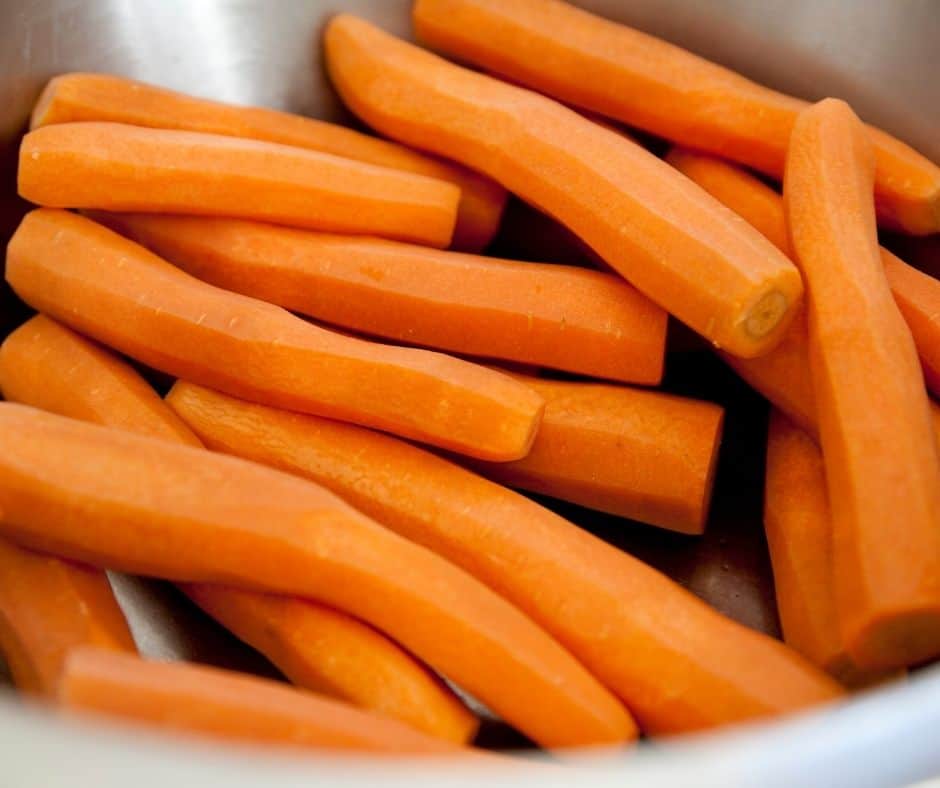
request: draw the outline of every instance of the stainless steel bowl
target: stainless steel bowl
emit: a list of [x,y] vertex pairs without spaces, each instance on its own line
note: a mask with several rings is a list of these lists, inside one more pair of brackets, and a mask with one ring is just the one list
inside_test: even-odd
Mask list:
[[[0,239],[5,241],[26,206],[15,197],[16,145],[36,96],[50,75],[75,70],[114,72],[217,99],[270,106],[350,122],[325,80],[319,63],[318,30],[331,13],[342,10],[364,15],[397,34],[409,34],[408,0],[0,0]],[[940,161],[940,103],[935,74],[940,70],[940,15],[936,0],[854,0],[581,0],[581,5],[683,45],[772,86],[812,99],[832,94],[848,99],[860,113]],[[543,784],[569,785],[576,778],[597,786],[643,780],[643,785],[895,785],[940,773],[940,666],[920,672],[906,684],[868,693],[841,707],[784,721],[674,742],[631,755],[595,760],[590,772],[576,776],[568,769],[532,774]],[[520,770],[375,763],[271,754],[199,745],[144,733],[63,722],[41,711],[18,706],[11,697],[0,697],[0,785],[159,786],[183,782],[207,786],[332,784],[357,785],[507,785],[528,777]],[[772,633],[777,627],[759,521],[759,472],[736,469],[750,488],[739,500],[726,500],[704,539],[693,542],[581,514],[575,519],[662,568],[730,615]],[[143,651],[149,655],[187,657],[263,671],[264,665],[160,586],[121,578],[117,589]],[[761,414],[754,398],[742,397],[744,415],[729,438],[731,456],[739,449],[745,466],[760,441]],[[0,337],[26,314],[7,291],[0,301]]]

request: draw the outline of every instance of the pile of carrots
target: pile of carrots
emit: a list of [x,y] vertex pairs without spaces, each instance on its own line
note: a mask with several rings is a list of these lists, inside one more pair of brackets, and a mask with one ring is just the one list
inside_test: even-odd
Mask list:
[[[325,748],[442,754],[467,752],[480,722],[444,677],[545,749],[611,745],[774,717],[827,702],[940,657],[940,405],[940,282],[878,247],[877,224],[919,236],[940,231],[940,168],[830,98],[812,106],[772,91],[671,45],[555,0],[416,0],[413,19],[418,40],[481,71],[459,66],[349,15],[333,17],[323,33],[327,70],[346,106],[386,139],[276,111],[219,104],[113,76],[75,73],[55,77],[41,94],[19,154],[19,194],[36,204],[8,243],[5,279],[37,314],[5,339],[0,357],[0,647],[18,688],[61,709],[104,713],[218,737]],[[661,393],[669,314],[699,334],[773,406],[767,448],[765,522],[785,643],[733,622],[662,574],[510,488],[551,496],[695,537],[705,529],[724,417],[719,405]],[[163,578],[279,668],[291,684],[182,663],[157,663],[139,657],[105,570]],[[604,265],[596,269],[486,258],[510,191],[576,234]],[[623,123],[676,144],[662,160],[611,123]],[[130,361],[177,379],[162,399]],[[782,194],[743,167],[782,181]]]

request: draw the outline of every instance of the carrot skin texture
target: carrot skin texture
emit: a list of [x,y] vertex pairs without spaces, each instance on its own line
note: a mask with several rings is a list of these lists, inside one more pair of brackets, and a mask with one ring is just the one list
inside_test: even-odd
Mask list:
[[460,192],[452,183],[317,152],[267,142],[191,132],[144,128],[121,124],[88,122],[46,126],[26,134],[21,143],[17,178],[19,195],[42,206],[239,217],[343,233],[361,233],[444,247],[451,242]]
[[0,456],[0,533],[26,546],[100,566],[182,582],[208,583],[311,598],[367,621],[477,697],[544,747],[621,743],[636,734],[625,709],[571,655],[526,616],[468,574],[430,552],[385,529],[316,484],[250,462],[72,420],[16,404],[0,402],[0,430],[11,447]]
[[[670,163],[751,224],[785,253],[791,256],[783,199],[773,189],[734,165],[711,156],[674,148],[666,158]],[[808,370],[799,371],[807,362],[805,315],[801,315],[779,345],[768,354],[758,359],[742,360],[725,353],[721,355],[741,376],[781,408],[804,429],[815,431],[812,393]],[[940,281],[907,264],[886,249],[881,248],[880,253],[885,272],[895,300],[914,338],[928,388],[936,395],[940,395]]]
[[704,533],[722,432],[724,411],[719,405],[647,390],[591,383],[554,381],[518,374],[513,376],[532,388],[546,400],[546,409],[535,441],[527,457],[507,463],[470,462],[481,474],[504,484],[570,501],[587,507],[687,534]]
[[832,584],[832,525],[822,455],[814,440],[776,409],[771,414],[768,438],[764,515],[765,528],[774,575],[777,603],[785,642],[847,686],[864,686],[885,676],[857,668],[847,652],[840,634]]
[[480,722],[447,687],[393,641],[352,617],[308,600],[203,584],[184,584],[181,588],[189,598],[243,641],[262,653],[295,685],[401,721],[422,732],[456,744],[466,744],[474,738]]
[[228,219],[212,220],[157,215],[95,214],[94,218],[204,281],[343,327],[394,340],[476,356],[506,359],[621,381],[655,385],[662,380],[667,314],[617,277],[593,271],[546,264],[514,262],[434,250],[378,239],[335,236]]
[[8,246],[6,279],[25,302],[82,333],[160,370],[275,405],[353,420],[486,459],[517,459],[529,450],[543,407],[542,399],[527,387],[495,371],[431,351],[387,346],[345,336],[314,326],[278,307],[204,284],[130,241],[88,219],[62,211],[39,209],[26,216]]
[[93,646],[104,649],[135,652],[134,640],[104,572],[24,549],[0,537],[0,648],[8,664],[15,686],[22,691],[53,699],[68,653],[82,646]]
[[[807,280],[809,356],[833,525],[833,567],[838,619],[849,654],[861,668],[876,669],[902,668],[940,654],[940,463],[923,378],[911,334],[891,296],[879,254],[872,198],[874,155],[863,126],[845,102],[827,99],[801,113],[795,125],[788,156],[784,192],[792,247]],[[900,525],[886,530],[886,522]]]
[[[183,589],[211,615],[266,656],[297,684],[402,720],[430,734],[462,744],[474,736],[478,722],[456,696],[419,663],[383,635],[351,617],[308,600],[280,597],[218,586],[188,586]],[[40,314],[16,330],[0,345],[0,381],[6,398],[64,416],[181,444],[202,447],[200,440],[133,369],[102,348]],[[48,582],[32,582],[30,592],[47,585],[61,590],[64,578],[89,576],[95,571],[63,563],[55,570],[54,559],[24,559],[26,568],[47,566]],[[114,602],[94,604],[96,599],[112,595],[103,575],[96,595],[84,597],[88,610],[70,611],[76,622],[93,621],[99,609],[118,610]],[[23,550],[3,541],[0,545],[0,559]],[[66,621],[64,631],[72,635],[76,625]],[[22,627],[22,614],[11,623]],[[60,635],[56,630],[53,645],[58,646]],[[37,620],[38,611],[26,609]],[[71,597],[63,591],[60,598],[67,600]],[[84,587],[76,580],[73,585],[80,590]],[[0,600],[6,584],[0,584]]]
[[65,710],[91,712],[159,725],[170,730],[193,732],[213,738],[324,749],[421,754],[457,754],[470,752],[418,732],[401,723],[273,681],[226,670],[180,662],[147,661],[134,656],[114,654],[94,649],[81,649],[70,655],[59,690],[59,702]]
[[293,114],[258,107],[238,106],[198,98],[162,88],[112,75],[88,73],[69,73],[54,77],[47,85],[37,103],[31,118],[31,129],[54,124],[94,121],[112,122],[154,128],[172,129],[254,139],[308,149],[451,182],[461,190],[453,241],[453,248],[476,252],[487,246],[498,229],[507,199],[506,190],[491,180],[459,165],[422,154],[405,147],[334,124]]
[[777,714],[841,696],[841,689],[828,677],[781,644],[729,620],[661,574],[524,497],[412,445],[353,426],[251,404],[184,382],[177,382],[166,400],[211,449],[241,456],[314,479],[396,532],[429,548],[466,569],[530,615],[571,650],[609,688],[624,700],[646,733],[666,735]]
[[646,295],[714,343],[746,358],[768,352],[783,334],[802,295],[802,283],[795,267],[758,233],[642,147],[543,96],[464,69],[388,35],[361,20],[343,14],[332,19],[326,29],[324,42],[329,72],[341,96],[355,113],[384,133],[424,149],[448,155],[487,174],[572,229],[609,264]]
[[[558,0],[416,0],[413,17],[418,38],[440,50],[496,72],[573,105],[580,106],[685,145],[735,160],[777,177],[782,177],[791,130],[806,102],[763,87],[741,75],[652,36],[596,16]],[[876,201],[882,222],[918,235],[940,231],[940,168],[903,143],[878,129],[867,127],[876,155]]]

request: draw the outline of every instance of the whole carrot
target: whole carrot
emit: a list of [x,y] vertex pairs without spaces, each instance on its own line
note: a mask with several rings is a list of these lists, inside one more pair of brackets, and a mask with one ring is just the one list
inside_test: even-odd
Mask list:
[[[791,254],[782,198],[772,189],[753,176],[732,164],[713,157],[675,148],[666,158],[670,163],[751,224],[787,254]],[[881,248],[880,255],[892,294],[914,338],[928,388],[936,395],[940,395],[940,281],[910,266],[886,249]],[[801,412],[797,401],[808,402],[811,396],[808,373],[800,374],[796,367],[806,362],[805,327],[799,323],[806,318],[798,318],[790,332],[772,352],[758,359],[744,360],[723,353],[724,358],[744,378],[774,401],[786,397],[786,390],[798,385],[802,390],[781,407],[804,428],[813,422],[806,412]]]
[[467,751],[418,732],[400,723],[269,680],[210,667],[189,664],[147,661],[134,656],[111,653],[94,649],[80,649],[69,655],[57,696],[62,707],[71,711],[93,712],[161,726],[171,730],[198,733],[212,738],[320,749],[420,754],[456,755]]
[[387,436],[353,426],[251,404],[184,382],[176,383],[167,401],[211,449],[255,460],[315,480],[403,536],[428,547],[478,577],[545,627],[627,704],[647,733],[662,734],[696,730],[785,712],[837,698],[841,692],[832,680],[781,644],[729,620],[661,574],[524,497],[419,448]]
[[293,114],[259,107],[237,106],[203,99],[114,75],[89,73],[67,73],[55,77],[46,85],[32,112],[30,129],[55,124],[94,121],[103,121],[155,128],[173,129],[261,140],[307,149],[451,182],[461,190],[453,241],[454,248],[477,252],[489,243],[498,228],[506,201],[506,191],[492,180],[460,166],[342,126]]
[[[591,14],[559,0],[415,0],[414,21],[418,37],[452,55],[501,74],[568,103],[586,108],[674,141],[731,158],[780,178],[783,173],[790,133],[805,102],[758,85],[743,76],[657,38]],[[881,220],[912,233],[927,234],[940,231],[940,169],[908,146],[871,126],[867,131],[876,151],[876,198]]]
[[572,267],[502,260],[435,250],[378,239],[336,236],[235,220],[215,220],[153,215],[95,214],[95,218],[192,274],[214,285],[252,296],[333,324],[398,341],[476,356],[511,360],[627,382],[658,384],[662,376],[667,314],[616,276]]
[[801,300],[802,284],[795,267],[760,235],[699,188],[643,148],[544,96],[456,66],[346,14],[333,18],[326,29],[324,42],[329,72],[341,96],[355,113],[380,131],[417,147],[446,155],[482,171],[570,227],[610,265],[655,302],[720,347],[745,358],[765,354],[781,338]]
[[69,653],[82,645],[131,652],[135,651],[134,641],[104,572],[53,557],[32,552],[0,538],[0,650],[8,665],[14,683],[20,691],[53,697]]
[[891,296],[878,250],[872,192],[874,157],[865,129],[846,103],[828,99],[802,112],[795,125],[788,155],[784,192],[792,245],[807,282],[810,367],[833,522],[833,566],[838,616],[849,654],[860,667],[875,669],[907,666],[940,654],[940,463],[920,368],[911,334]]
[[41,209],[26,215],[8,246],[6,279],[25,302],[80,332],[165,372],[194,379],[241,396],[260,399],[275,405],[349,419],[487,459],[517,459],[529,450],[543,407],[542,399],[527,387],[495,371],[431,351],[387,346],[345,336],[314,326],[280,308],[202,283],[132,242],[86,218],[62,211]]
[[122,124],[89,122],[47,126],[27,133],[21,144],[17,175],[19,195],[42,206],[232,216],[338,232],[369,234],[443,247],[451,242],[460,192],[452,183],[317,152],[267,142],[192,132],[144,128]]
[[245,461],[52,415],[17,404],[0,403],[0,430],[6,445],[0,456],[0,534],[27,546],[100,566],[177,581],[220,584],[314,599],[360,618],[386,633],[545,747],[619,743],[636,735],[628,713],[569,653],[524,614],[453,564],[379,526],[326,490],[308,481]]
[[[478,720],[442,682],[386,636],[348,615],[306,599],[281,597],[219,586],[189,585],[182,589],[225,626],[261,652],[296,684],[402,720],[429,734],[463,744],[473,737]],[[0,380],[5,398],[61,415],[182,444],[202,447],[202,443],[135,370],[101,347],[40,314],[9,335],[0,348]],[[62,641],[90,639],[110,621],[118,609],[102,574],[51,558],[38,558],[8,542],[0,545],[0,564],[7,566],[10,584],[0,583],[0,619],[5,608],[16,650],[25,652],[20,664],[49,663],[45,685],[50,688],[63,656]],[[14,559],[24,553],[18,568]]]

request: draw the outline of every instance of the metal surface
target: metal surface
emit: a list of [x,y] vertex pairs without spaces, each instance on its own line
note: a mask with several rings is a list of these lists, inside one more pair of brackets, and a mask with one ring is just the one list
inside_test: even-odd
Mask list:
[[[408,0],[0,0],[0,239],[3,243],[26,206],[15,197],[15,147],[37,93],[50,75],[71,70],[109,71],[224,100],[265,105],[350,122],[321,74],[318,31],[330,14],[342,10],[364,15],[395,33],[408,34]],[[582,0],[581,5],[662,36],[774,86],[810,99],[833,94],[847,99],[863,114],[940,161],[940,103],[935,75],[940,68],[940,5],[934,0]],[[906,782],[940,769],[940,672],[935,668],[899,688],[877,692],[837,712],[650,751],[597,768],[588,783],[619,785],[631,778],[655,785],[817,784],[862,786]],[[706,538],[690,539],[567,507],[556,507],[573,520],[657,566],[730,615],[755,628],[774,633],[778,628],[760,520],[761,450],[766,414],[761,402],[710,356],[695,353],[669,359],[668,389],[720,401],[730,410],[715,505]],[[346,762],[275,761],[266,756],[198,748],[149,736],[135,737],[54,722],[0,699],[1,785],[162,785],[175,780],[214,786],[321,784],[464,785],[517,781],[519,775],[382,767],[380,773]],[[169,586],[122,579],[116,586],[141,648],[150,655],[183,657],[266,673],[271,668],[187,604]],[[0,336],[21,320],[24,310],[6,293],[0,311]],[[539,773],[542,783],[571,784],[571,773],[557,777]],[[505,248],[518,243],[520,234],[509,227],[502,240]]]

